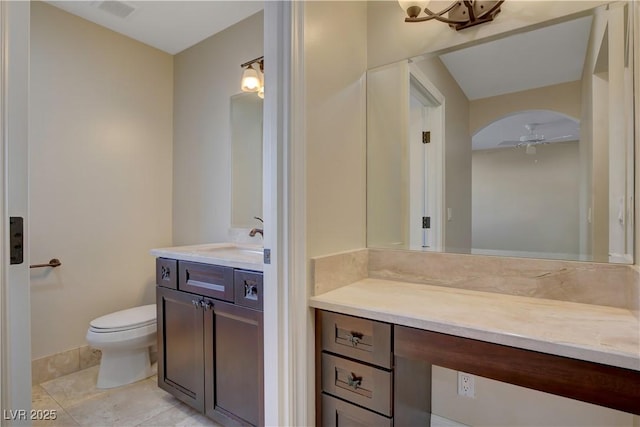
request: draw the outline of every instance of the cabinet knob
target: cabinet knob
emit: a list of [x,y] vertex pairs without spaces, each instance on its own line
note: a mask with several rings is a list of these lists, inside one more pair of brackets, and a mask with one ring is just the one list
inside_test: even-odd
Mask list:
[[356,390],[361,386],[362,381],[362,377],[359,377],[354,374],[356,373],[351,373],[347,379],[348,386],[352,387],[355,391]]
[[200,305],[204,310],[208,310],[212,308],[212,303],[208,301],[202,300],[200,301]]
[[347,341],[349,341],[350,342],[352,346],[356,347],[360,342],[363,337],[363,334],[356,332],[351,331],[346,337]]
[[191,302],[194,307],[195,309],[196,307],[196,309],[200,307],[200,301],[196,300],[192,300]]

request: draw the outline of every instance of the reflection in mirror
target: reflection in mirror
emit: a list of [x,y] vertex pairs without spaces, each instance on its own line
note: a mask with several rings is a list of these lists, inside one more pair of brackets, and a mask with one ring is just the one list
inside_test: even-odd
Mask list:
[[232,157],[231,228],[253,228],[256,224],[254,217],[262,217],[262,151],[263,129],[263,100],[254,93],[241,93],[231,97],[231,149]]
[[628,4],[621,2],[598,8],[587,14],[461,49],[432,54],[369,70],[367,80],[367,246],[509,256],[633,263],[633,117],[631,43]]

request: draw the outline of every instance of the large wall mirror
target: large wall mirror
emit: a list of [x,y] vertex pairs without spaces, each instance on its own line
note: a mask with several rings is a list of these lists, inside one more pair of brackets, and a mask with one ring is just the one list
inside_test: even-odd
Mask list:
[[485,42],[476,42],[370,69],[367,74],[367,243],[368,247],[623,263],[633,263],[633,158],[633,56],[629,2],[616,2],[502,35]]
[[231,97],[230,105],[231,129],[232,177],[231,200],[231,228],[250,228],[255,227],[257,223],[254,217],[262,217],[262,153],[263,131],[263,100],[254,93],[241,93]]

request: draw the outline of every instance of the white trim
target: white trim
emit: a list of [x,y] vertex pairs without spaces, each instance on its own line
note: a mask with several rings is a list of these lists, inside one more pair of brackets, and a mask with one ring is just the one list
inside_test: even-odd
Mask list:
[[[2,262],[2,322],[0,354],[2,358],[2,409],[27,412],[13,412],[20,417],[16,420],[8,420],[7,425],[30,425],[30,420],[26,419],[31,407],[31,361],[29,264],[28,245],[28,130],[29,27],[30,2],[2,2],[2,129],[2,204],[3,251]],[[10,266],[7,234],[10,215],[24,217],[24,263]]]
[[8,345],[7,339],[4,304],[6,297],[5,292],[7,284],[7,271],[8,264],[7,244],[9,215],[7,211],[6,200],[7,197],[5,157],[6,148],[5,127],[6,94],[5,81],[5,77],[6,73],[5,68],[7,62],[5,58],[7,49],[6,46],[7,39],[6,34],[7,29],[6,14],[6,2],[0,2],[0,136],[0,216],[1,220],[0,229],[0,271],[0,413],[4,414],[6,410],[9,406],[4,373],[7,371],[6,361],[7,361],[6,353]]
[[306,142],[304,60],[304,2],[292,2],[292,34],[291,85],[292,89],[289,115],[291,122],[291,134],[292,138],[289,142],[288,168],[289,210],[289,231],[288,235],[290,279],[289,297],[291,302],[289,323],[291,332],[290,338],[291,350],[292,406],[292,424],[299,426],[315,424],[315,352],[314,310],[309,308],[308,301],[311,294],[311,283],[308,279],[306,241]]
[[271,264],[264,265],[264,391],[265,425],[270,426],[292,425],[295,413],[293,363],[296,355],[293,335],[290,328],[292,319],[296,318],[295,309],[291,303],[291,241],[289,209],[291,197],[289,188],[290,180],[289,158],[291,146],[291,101],[292,97],[291,64],[293,44],[292,24],[294,20],[292,15],[293,3],[285,1],[265,1],[264,16],[264,53],[268,71],[265,75],[263,169],[263,199],[265,232],[264,241],[265,248],[271,250]]
[[445,209],[446,205],[445,194],[445,146],[446,142],[445,133],[445,97],[418,66],[414,63],[409,63],[410,76],[422,86],[422,95],[432,103],[429,116],[429,126],[432,132],[432,141],[433,145],[429,163],[431,171],[430,176],[436,178],[429,181],[430,206],[438,206],[433,211],[432,217],[433,237],[433,244],[430,250],[443,251],[445,246],[446,221]]

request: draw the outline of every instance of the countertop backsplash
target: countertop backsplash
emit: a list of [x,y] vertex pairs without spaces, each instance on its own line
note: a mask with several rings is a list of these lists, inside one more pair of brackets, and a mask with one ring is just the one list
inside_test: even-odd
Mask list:
[[313,262],[314,292],[318,295],[365,278],[374,278],[496,293],[624,308],[634,311],[638,315],[640,308],[640,271],[636,266],[570,261],[513,258],[473,255],[379,249],[361,249],[315,258]]

